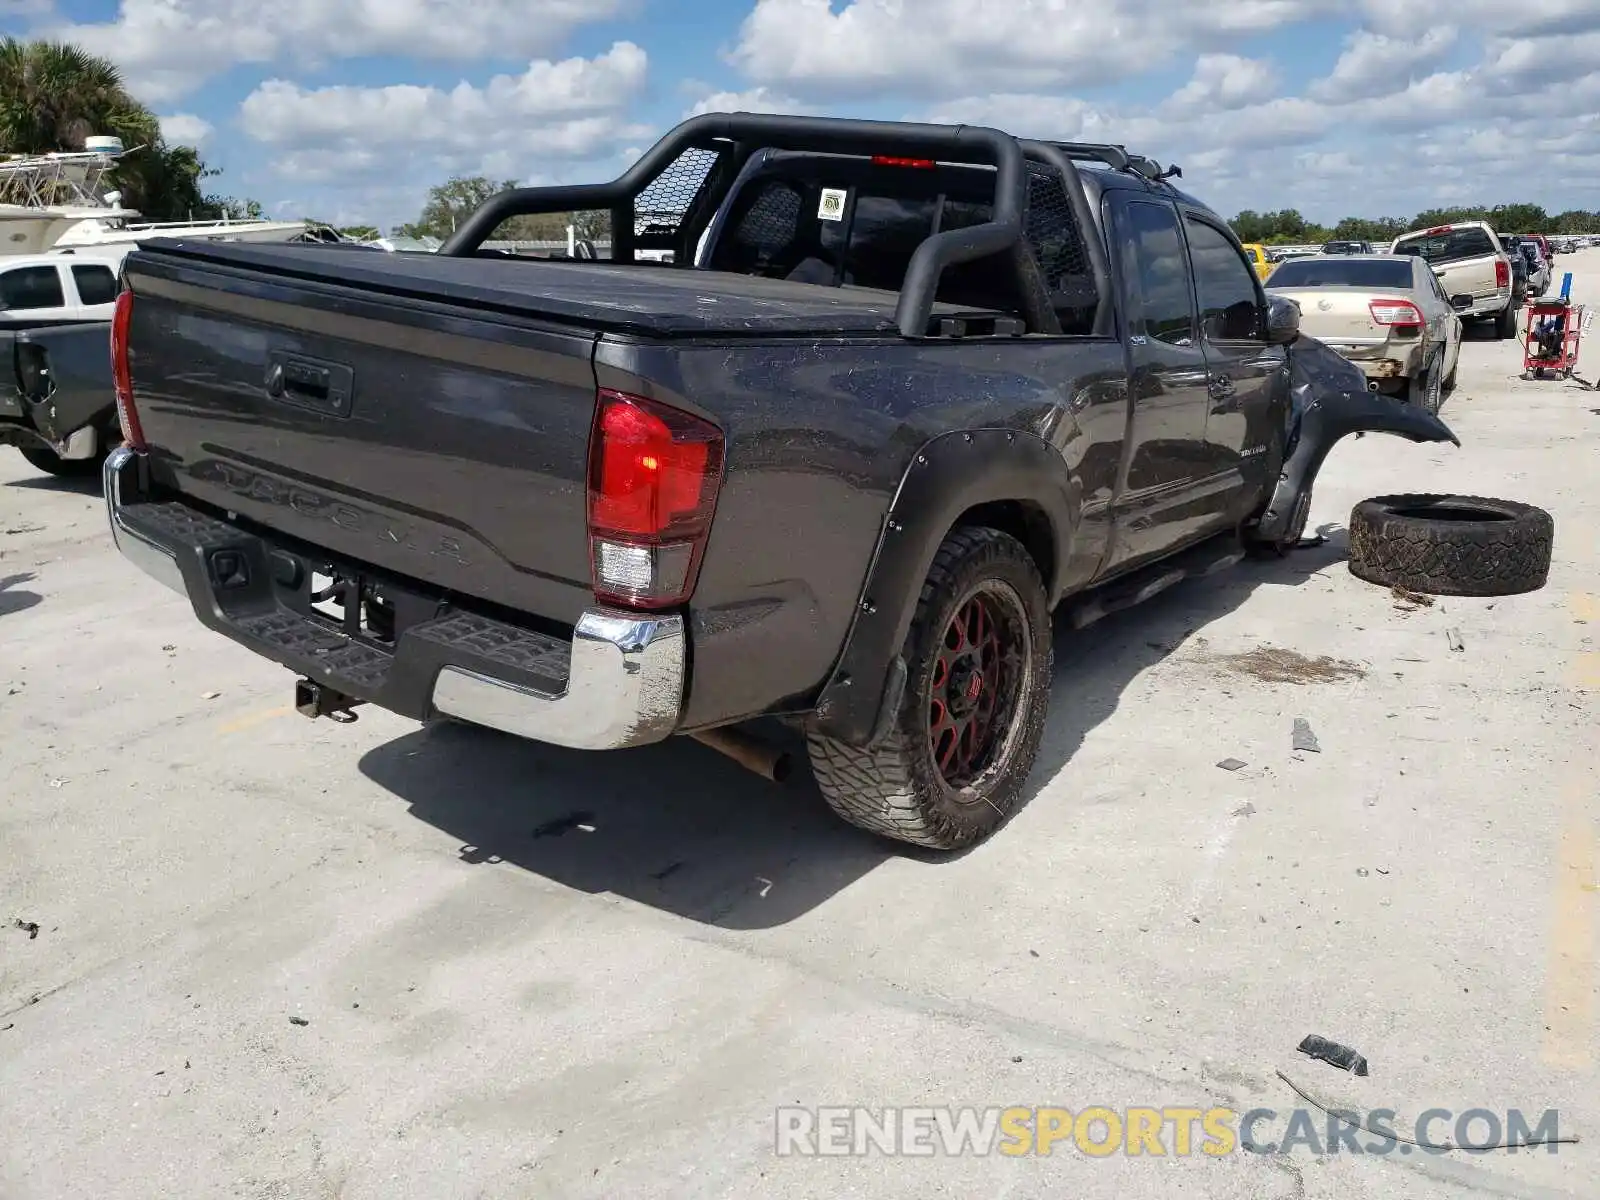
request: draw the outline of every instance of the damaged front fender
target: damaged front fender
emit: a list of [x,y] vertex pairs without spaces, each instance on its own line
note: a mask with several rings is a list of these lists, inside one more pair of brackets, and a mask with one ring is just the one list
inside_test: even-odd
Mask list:
[[1417,442],[1449,442],[1459,447],[1459,440],[1439,417],[1401,399],[1368,389],[1365,373],[1317,339],[1302,335],[1288,347],[1291,388],[1291,411],[1284,463],[1275,490],[1254,530],[1255,541],[1275,545],[1299,539],[1303,530],[1316,476],[1333,445],[1350,434],[1371,432],[1392,434]]

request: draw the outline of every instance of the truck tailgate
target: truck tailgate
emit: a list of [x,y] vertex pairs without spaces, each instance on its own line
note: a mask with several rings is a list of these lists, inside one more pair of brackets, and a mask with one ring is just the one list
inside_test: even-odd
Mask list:
[[155,253],[132,255],[126,272],[134,297],[129,343],[135,397],[156,484],[326,551],[500,605],[570,624],[591,597],[586,510],[587,444],[594,411],[593,332],[403,299]]

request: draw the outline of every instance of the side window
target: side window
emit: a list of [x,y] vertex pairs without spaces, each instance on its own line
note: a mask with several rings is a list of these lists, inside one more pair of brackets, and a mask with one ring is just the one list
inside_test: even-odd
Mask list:
[[114,273],[108,268],[101,265],[76,264],[72,268],[73,277],[81,302],[88,306],[114,303],[118,292]]
[[1151,338],[1174,345],[1192,345],[1196,334],[1189,273],[1177,216],[1171,205],[1137,201],[1129,203],[1122,214],[1126,227],[1125,247],[1131,257],[1139,294],[1137,330]]
[[1210,340],[1247,340],[1257,336],[1262,302],[1255,273],[1249,268],[1240,252],[1226,235],[1209,223],[1189,217],[1186,224],[1204,334]]
[[58,269],[54,265],[15,268],[0,275],[0,305],[11,311],[64,307],[65,303],[64,293]]

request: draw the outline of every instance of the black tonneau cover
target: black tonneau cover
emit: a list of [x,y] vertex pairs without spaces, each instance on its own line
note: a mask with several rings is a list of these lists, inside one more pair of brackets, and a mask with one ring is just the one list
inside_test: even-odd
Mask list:
[[[164,256],[235,268],[412,299],[433,300],[598,329],[661,337],[692,337],[710,335],[899,335],[894,318],[899,294],[863,288],[822,286],[673,266],[445,256],[421,253],[366,251],[306,244],[255,244],[162,239],[139,243],[141,248]],[[973,314],[974,309],[936,303],[933,315]]]

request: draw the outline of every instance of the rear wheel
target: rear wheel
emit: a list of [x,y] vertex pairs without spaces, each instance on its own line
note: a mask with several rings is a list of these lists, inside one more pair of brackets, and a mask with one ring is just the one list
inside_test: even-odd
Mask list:
[[1443,364],[1443,350],[1432,356],[1421,373],[1409,381],[1407,401],[1429,413],[1437,413],[1442,404],[1443,384],[1442,372]]
[[925,582],[903,650],[908,669],[907,685],[891,727],[878,746],[866,751],[813,732],[806,739],[813,771],[825,800],[843,819],[881,836],[947,851],[975,844],[993,833],[1018,806],[1043,733],[1053,665],[1051,628],[1043,582],[1030,553],[1011,535],[988,528],[958,528],[945,537]]
[[1518,327],[1518,306],[1515,301],[1511,301],[1495,318],[1495,328],[1496,336],[1502,340],[1513,338],[1517,335]]
[[39,471],[61,478],[78,478],[90,476],[99,471],[104,457],[103,453],[89,459],[64,459],[50,449],[36,446],[17,447],[24,459]]

